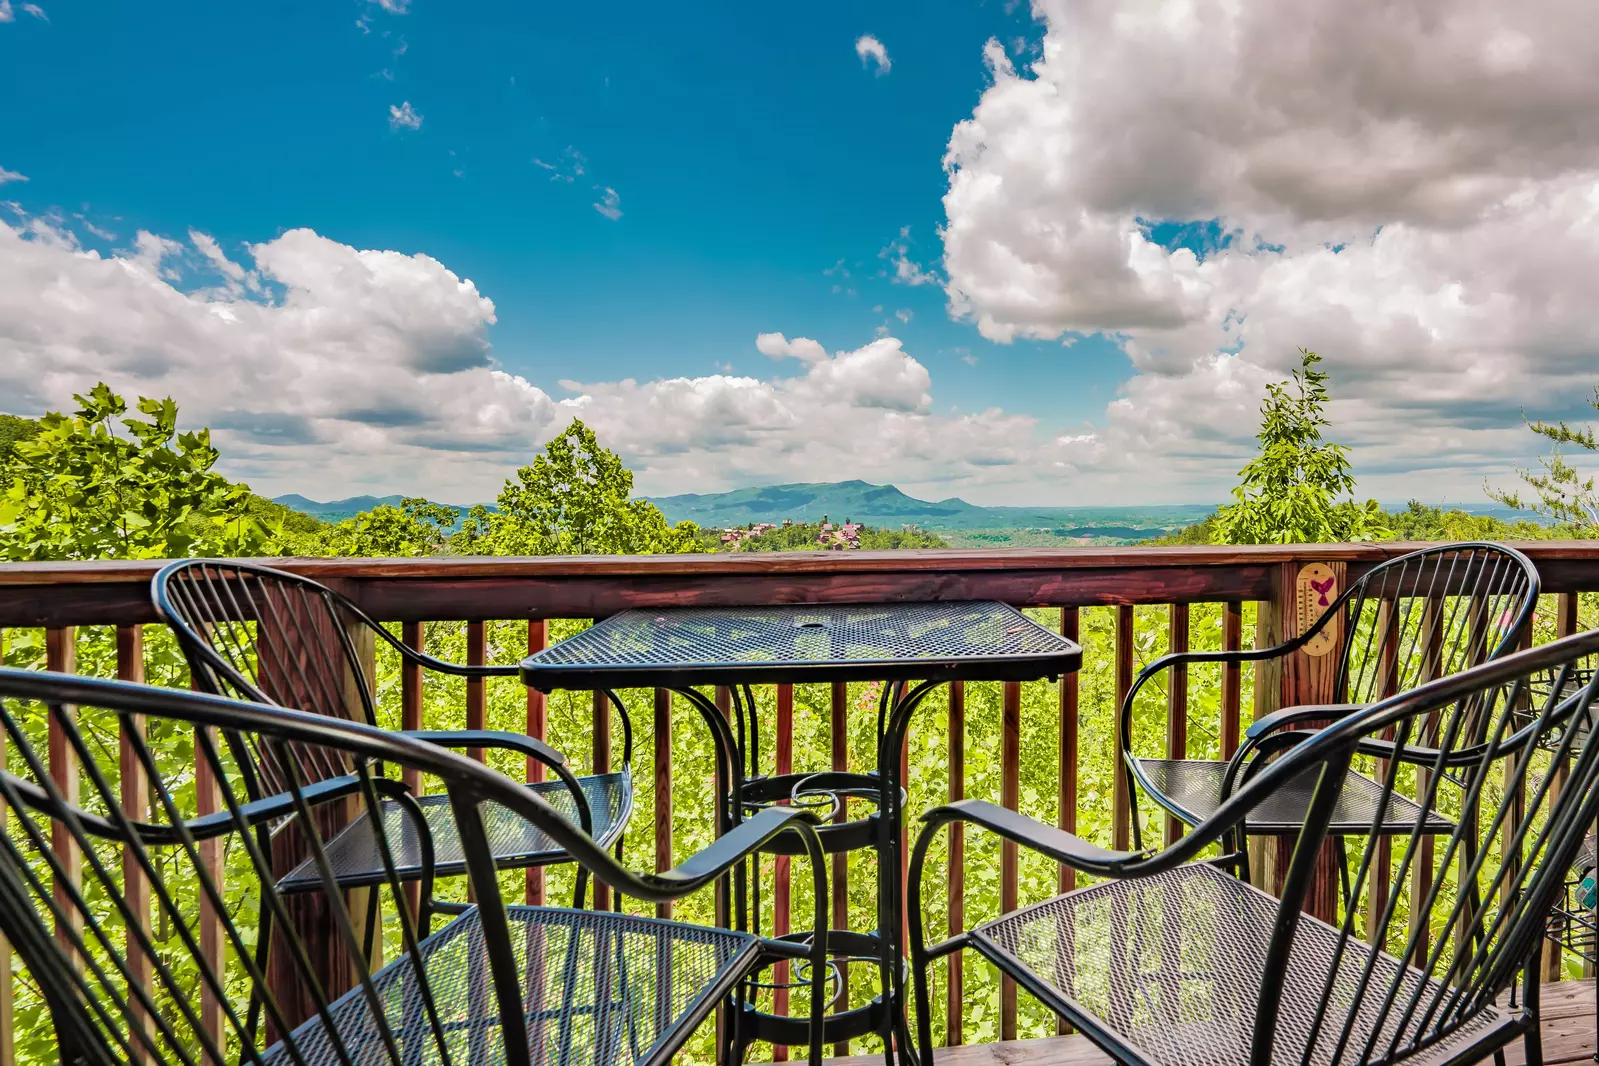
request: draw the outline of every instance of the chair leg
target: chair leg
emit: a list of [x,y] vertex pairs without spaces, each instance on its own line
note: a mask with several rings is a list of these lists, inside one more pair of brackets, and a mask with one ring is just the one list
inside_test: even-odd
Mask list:
[[1523,1011],[1532,1018],[1532,1024],[1524,1037],[1525,1051],[1525,1059],[1527,1066],[1543,1066],[1543,1056],[1541,1040],[1541,1014],[1539,1008],[1540,989],[1538,984],[1536,972],[1530,967],[1524,972],[1526,982],[1523,997]]

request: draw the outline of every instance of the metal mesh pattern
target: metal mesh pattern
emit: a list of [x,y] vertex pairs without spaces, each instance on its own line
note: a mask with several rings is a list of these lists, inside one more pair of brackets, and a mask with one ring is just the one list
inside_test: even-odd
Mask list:
[[[1250,1061],[1258,992],[1263,979],[1267,947],[1280,910],[1278,901],[1209,866],[1195,863],[1139,880],[1105,882],[1029,908],[973,931],[987,949],[997,949],[1067,1000],[1077,1004],[1154,1063],[1244,1066]],[[1338,931],[1307,916],[1301,920],[1287,973],[1271,977],[1284,983],[1273,1056],[1274,1062],[1324,1064],[1383,1061],[1391,1041],[1415,1039],[1415,1021],[1396,1034],[1402,1011],[1382,1012],[1381,996],[1358,996],[1353,992],[1372,953],[1363,943],[1349,942],[1339,960],[1326,1017],[1318,1026],[1315,1015],[1337,953]],[[1490,1007],[1465,1019],[1451,1034],[1405,1060],[1418,1063],[1441,1062],[1508,1019]],[[1414,992],[1424,977],[1387,955],[1377,954],[1370,984],[1384,989],[1398,976],[1405,994]],[[1350,1034],[1341,1051],[1338,1044],[1347,1022]],[[1437,991],[1438,982],[1428,980],[1426,992]],[[1350,1019],[1350,1004],[1361,1004]]]
[[[564,861],[565,853],[542,830],[502,805],[485,801],[479,807],[493,856],[500,863],[530,864],[542,861]],[[336,876],[344,883],[381,880],[385,871],[370,817],[365,812],[328,843],[325,851]],[[624,826],[623,813],[631,785],[630,774],[623,772],[579,778],[593,817],[593,835],[603,845],[609,845]],[[436,876],[465,873],[465,858],[448,795],[437,794],[418,798],[433,844]],[[421,873],[422,857],[414,821],[396,802],[383,803],[383,821],[398,874],[415,877]],[[574,798],[563,783],[554,781],[527,786],[576,825],[579,820]],[[313,860],[308,858],[279,883],[279,888],[288,891],[320,889],[322,882]]]
[[[1159,792],[1201,820],[1216,812],[1227,764],[1216,761],[1141,759],[1138,764]],[[1319,770],[1314,767],[1272,792],[1249,814],[1246,824],[1250,832],[1297,832],[1303,827]],[[1368,833],[1375,820],[1382,790],[1379,784],[1364,776],[1351,772],[1346,778],[1333,813],[1330,832],[1351,834]],[[1391,797],[1381,826],[1388,833],[1411,833],[1419,807],[1401,794]],[[1427,831],[1445,833],[1455,826],[1433,811],[1426,820]]]
[[[640,1060],[676,1022],[695,1011],[720,975],[746,965],[756,953],[758,941],[749,935],[602,912],[509,907],[512,947],[517,958],[534,1066],[631,1063]],[[484,932],[474,909],[421,944],[425,979],[439,1005],[451,1062],[480,1066],[506,1061],[499,1013],[490,979]],[[407,1066],[445,1062],[424,1019],[416,969],[404,959],[380,972],[374,981],[385,1016]],[[368,1000],[356,991],[332,1005],[330,1013],[354,1066],[390,1062]],[[319,1018],[299,1027],[292,1035],[306,1066],[333,1066],[341,1061]],[[264,1053],[264,1066],[279,1066],[297,1061],[282,1043]]]
[[923,604],[713,608],[686,608],[657,611],[632,610],[618,615],[525,661],[524,671],[550,667],[727,666],[798,664],[839,664],[862,665],[1061,656],[1077,652],[1076,645],[1034,623],[1013,607],[995,602],[948,602]]

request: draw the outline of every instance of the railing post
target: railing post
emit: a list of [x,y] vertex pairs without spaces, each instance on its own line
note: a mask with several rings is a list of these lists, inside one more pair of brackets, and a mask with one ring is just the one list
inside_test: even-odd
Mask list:
[[[262,627],[256,636],[261,688],[268,697],[289,707],[305,702],[296,697],[295,679],[289,672],[291,663],[345,662],[336,620],[323,616],[302,627]],[[311,965],[330,1000],[354,986],[354,963],[336,930],[331,901],[316,891],[285,896],[283,906],[308,951]],[[285,1020],[292,1028],[315,1014],[316,1006],[285,941],[275,927],[267,965],[267,981]],[[293,820],[272,836],[270,857],[274,875],[281,877],[296,867],[309,854],[303,829]],[[304,705],[297,709],[358,720],[364,715],[353,670],[345,668],[332,706]],[[330,839],[360,807],[354,799],[346,804],[323,804],[315,813],[322,839]],[[375,639],[361,626],[351,623],[346,628],[369,686],[375,661]],[[354,893],[346,893],[346,908],[358,928],[365,912]],[[266,1020],[266,1041],[269,1046],[283,1037],[269,1016]],[[348,582],[329,582],[339,593],[350,594]]]
[[[1322,633],[1332,635],[1332,641],[1318,648],[1305,647],[1282,658],[1278,707],[1334,703],[1337,697],[1336,681],[1346,635],[1336,619]],[[1317,608],[1320,598],[1311,601],[1307,575],[1323,580],[1329,575],[1335,583],[1331,591],[1320,594],[1331,602],[1344,591],[1348,567],[1343,563],[1283,564],[1277,588],[1277,616],[1281,639],[1292,639],[1315,623],[1323,612]],[[1327,921],[1335,921],[1338,904],[1338,876],[1335,844],[1329,841],[1322,845],[1317,872],[1305,904],[1306,912]],[[1279,838],[1277,870],[1285,871],[1296,838]]]

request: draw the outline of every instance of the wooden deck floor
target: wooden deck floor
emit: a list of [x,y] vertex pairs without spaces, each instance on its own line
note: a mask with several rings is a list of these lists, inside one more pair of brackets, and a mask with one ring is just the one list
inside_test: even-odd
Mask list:
[[[1544,986],[1542,996],[1543,1046],[1546,1065],[1593,1063],[1596,1046],[1595,1021],[1595,986],[1591,980],[1562,982]],[[935,1052],[935,1066],[1108,1066],[1111,1060],[1081,1036],[1066,1036],[940,1049]],[[837,1066],[883,1066],[884,1058],[880,1055],[854,1056],[827,1060]],[[1523,1046],[1519,1040],[1506,1050],[1507,1066],[1524,1066]]]

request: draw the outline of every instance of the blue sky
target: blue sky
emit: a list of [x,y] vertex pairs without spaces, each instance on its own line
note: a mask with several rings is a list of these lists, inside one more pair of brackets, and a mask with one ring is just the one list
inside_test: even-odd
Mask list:
[[[946,314],[940,288],[890,285],[881,253],[907,225],[917,261],[935,261],[946,181],[940,162],[951,127],[971,111],[986,83],[979,53],[990,36],[1022,44],[1039,36],[1026,7],[1011,3],[752,5],[545,5],[416,1],[396,15],[376,3],[162,4],[48,4],[48,25],[22,15],[0,35],[0,92],[30,102],[0,117],[5,165],[32,179],[13,193],[28,207],[79,210],[114,233],[137,227],[176,236],[195,226],[231,249],[301,225],[352,246],[428,253],[474,283],[498,308],[491,339],[500,362],[555,391],[556,381],[712,373],[719,364],[749,374],[773,370],[753,348],[756,333],[775,330],[814,337],[831,349],[859,347],[885,322],[934,376],[934,403],[1003,407],[1067,424],[1098,412],[1127,368],[1116,353],[1030,341],[999,347]],[[884,42],[892,67],[884,74],[857,56],[853,42],[866,33]],[[389,107],[408,101],[423,120],[419,130],[391,129]],[[570,169],[579,152],[584,174],[568,184],[533,160]],[[612,222],[593,208],[610,187],[623,215]]]
[[1349,445],[1365,496],[1475,502],[1541,453],[1520,416],[1583,417],[1599,357],[1588,279],[1599,273],[1599,45],[1581,14],[1556,0],[1462,0],[1453,20],[1388,19],[1381,4],[1226,5],[1218,0],[985,0],[804,5],[543,5],[397,0],[212,5],[0,2],[0,244],[0,406],[26,414],[63,407],[98,378],[129,394],[171,394],[191,421],[216,427],[227,470],[263,491],[329,496],[400,491],[481,500],[574,416],[591,423],[655,494],[853,477],[986,504],[1190,503],[1223,499],[1253,449],[1261,394],[1314,348],[1332,376],[1334,439]]

